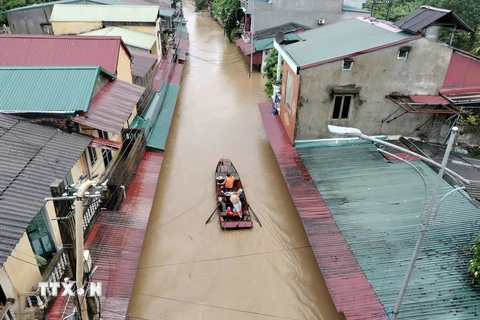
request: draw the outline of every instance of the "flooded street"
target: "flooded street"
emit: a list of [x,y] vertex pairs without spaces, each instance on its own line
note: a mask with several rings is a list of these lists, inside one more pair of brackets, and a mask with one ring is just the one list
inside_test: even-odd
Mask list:
[[[190,52],[185,67],[177,108],[171,128],[154,203],[151,214],[128,311],[131,319],[207,319],[211,320],[242,319],[344,319],[336,312],[323,280],[304,230],[266,136],[257,103],[269,100],[263,90],[264,79],[255,71],[253,79],[248,79],[248,67],[238,49],[223,36],[223,29],[206,13],[194,13],[193,0],[184,1],[184,12],[190,34]],[[225,231],[220,228],[217,214],[207,226],[205,222],[216,206],[214,172],[218,160],[223,157],[230,158],[240,174],[249,203],[263,224],[263,228],[254,222],[254,229]]]

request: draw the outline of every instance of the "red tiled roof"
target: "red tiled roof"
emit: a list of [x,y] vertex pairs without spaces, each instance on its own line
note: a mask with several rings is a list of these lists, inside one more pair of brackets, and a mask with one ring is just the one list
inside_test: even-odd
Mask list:
[[367,319],[386,320],[387,316],[383,307],[341,232],[304,164],[289,140],[284,127],[279,117],[269,114],[273,103],[262,103],[259,107],[267,135],[303,225],[315,256],[337,311],[343,313],[346,320],[363,320]]
[[88,112],[76,116],[72,121],[97,129],[112,133],[120,133],[144,91],[145,88],[117,79],[106,84],[93,98],[89,108]]
[[130,53],[120,37],[89,36],[91,37],[69,36],[27,35],[0,35],[0,65],[5,66],[100,66],[112,73],[116,74],[120,47],[122,45],[129,56]]

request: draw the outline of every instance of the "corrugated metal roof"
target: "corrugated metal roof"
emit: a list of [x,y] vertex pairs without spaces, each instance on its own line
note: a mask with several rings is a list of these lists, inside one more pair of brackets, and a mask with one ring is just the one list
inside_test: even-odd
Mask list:
[[92,99],[88,112],[76,116],[72,121],[97,129],[116,134],[121,132],[144,91],[146,88],[117,79],[106,84]]
[[470,32],[475,32],[471,28],[454,13],[450,10],[438,8],[427,6],[421,6],[412,13],[396,22],[395,25],[406,31],[413,33],[416,33],[420,31],[424,28],[435,23],[442,25],[454,25],[459,29],[464,30]]
[[0,111],[5,112],[16,112],[27,113],[36,112],[47,113],[51,112],[68,113],[73,113],[77,111],[87,111],[89,107],[95,85],[99,74],[103,72],[111,77],[115,76],[108,73],[100,67],[0,67],[0,79],[4,79],[0,88]]
[[145,76],[148,71],[154,66],[158,58],[156,55],[153,55],[146,52],[137,51],[132,49],[131,53],[133,58],[133,62],[131,66],[132,68],[132,74],[135,76],[141,77]]
[[136,116],[130,127],[135,128],[143,128],[147,133],[147,147],[158,150],[163,151],[165,150],[165,146],[174,112],[180,88],[179,85],[164,83],[160,91],[154,95],[148,106],[142,115],[142,117]]
[[27,35],[0,35],[0,65],[7,66],[85,66],[98,65],[112,73],[117,73],[117,66],[120,48],[121,45],[125,47],[121,37],[109,37],[91,36],[85,37],[69,36]]
[[[385,309],[393,309],[417,239],[421,224],[420,215],[424,198],[424,186],[421,178],[414,170],[404,163],[390,164],[376,149],[371,143],[341,147],[303,148],[297,150],[346,240]],[[451,195],[441,204],[436,221],[432,221],[421,248],[420,254],[402,305],[400,310],[399,319],[429,320],[434,319],[478,319],[480,294],[469,286],[469,281],[466,277],[467,267],[470,258],[468,251],[473,242],[474,237],[480,232],[480,216],[477,208],[466,199],[459,191]],[[411,163],[421,171],[432,189],[437,174],[425,164],[419,161]],[[453,189],[447,182],[442,181],[437,200]]]
[[159,15],[165,17],[172,17],[175,13],[175,9],[170,8],[160,7],[159,11]]
[[134,4],[149,5],[153,5],[147,1],[139,0],[124,0],[126,1],[118,0],[61,0],[59,1],[53,1],[44,3],[40,3],[8,10],[1,12],[0,13],[8,13],[18,11],[30,10],[33,9],[52,6],[56,4],[66,4],[91,3],[109,5],[130,5]]
[[298,31],[305,30],[309,30],[312,28],[293,22],[290,22],[283,24],[269,28],[255,31],[254,36],[254,40],[258,40],[266,38],[275,38],[276,35],[281,32],[282,33],[286,34]]
[[454,52],[451,57],[450,61],[444,81],[443,88],[459,88],[476,87],[480,87],[480,58],[476,59],[456,52]]
[[367,19],[361,19],[357,18],[333,24],[303,32],[299,36],[304,40],[295,43],[281,46],[284,51],[286,51],[299,67],[308,67],[313,65],[342,59],[346,56],[353,55],[383,47],[413,40],[415,36],[390,26],[379,23],[373,24]]
[[45,205],[44,198],[51,196],[50,185],[57,179],[64,179],[91,141],[92,137],[76,134],[71,134],[60,131],[52,127],[33,124],[8,115],[0,114],[0,145],[2,146],[0,156],[0,267],[4,263],[22,236],[30,222]]
[[106,27],[108,28],[103,28],[81,34],[78,36],[113,36],[120,37],[126,45],[139,48],[150,51],[154,45],[156,41],[156,37],[152,34],[137,31],[125,28],[119,27]]
[[125,5],[112,5],[108,6],[100,5],[73,5],[55,4],[50,18],[50,22],[93,22],[110,21],[133,22],[146,22],[153,23],[157,20],[159,7],[157,6]]
[[[256,51],[268,50],[274,47],[273,45],[275,38],[276,37],[272,37],[270,38],[266,38],[259,40],[255,40],[254,38],[254,46]],[[284,40],[300,40],[300,38],[297,34],[293,33],[289,33],[284,35]]]

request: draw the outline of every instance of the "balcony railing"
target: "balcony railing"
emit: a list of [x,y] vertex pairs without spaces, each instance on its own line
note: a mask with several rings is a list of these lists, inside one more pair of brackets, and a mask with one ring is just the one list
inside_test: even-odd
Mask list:
[[4,305],[6,306],[0,306],[0,320],[15,320],[17,319],[14,312],[13,307],[14,300],[12,299],[8,299],[6,304]]
[[[58,251],[50,262],[47,268],[44,272],[42,276],[42,282],[62,282],[66,271],[70,263],[69,262],[68,256],[63,248]],[[35,286],[32,291],[27,295],[26,300],[26,311],[37,309],[46,309],[51,303],[56,298],[52,295],[52,291],[48,287],[46,290],[46,296],[41,296],[40,289]]]

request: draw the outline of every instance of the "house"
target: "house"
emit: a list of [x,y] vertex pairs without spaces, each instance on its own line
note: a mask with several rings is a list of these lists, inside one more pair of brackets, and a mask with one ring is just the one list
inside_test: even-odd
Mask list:
[[252,1],[242,1],[241,4],[243,15],[241,19],[245,29],[248,33],[252,28],[252,15],[254,19],[253,31],[262,30],[274,27],[291,22],[297,23],[312,28],[329,25],[341,21],[350,19],[354,17],[361,16],[368,17],[371,13],[362,9],[362,5],[367,1],[363,0],[322,0],[300,1],[278,0],[256,0]]
[[74,67],[0,67],[0,77],[5,80],[0,90],[0,113],[17,115],[61,128],[68,128],[72,131],[89,135],[95,137],[95,146],[88,149],[87,161],[93,170],[88,174],[92,175],[111,170],[117,158],[129,156],[126,152],[120,153],[125,141],[129,139],[125,131],[137,113],[137,103],[143,94],[144,88],[118,79],[100,66]]
[[44,34],[53,34],[49,18],[51,15],[53,7],[56,4],[103,5],[131,5],[135,4],[146,5],[151,5],[149,2],[141,0],[72,0],[62,0],[58,1],[53,1],[44,3],[40,3],[1,12],[6,15],[10,29],[12,34],[35,34],[39,35]]
[[162,30],[172,30],[174,26],[173,21],[176,17],[177,13],[175,9],[170,8],[160,7],[159,12],[161,19]]
[[[451,11],[428,7],[423,7],[396,24],[360,17],[304,32],[299,35],[300,41],[288,44],[273,44],[284,60],[280,109],[280,116],[292,144],[299,140],[329,138],[328,124],[360,128],[367,134],[396,134],[415,136],[432,130],[441,127],[445,122],[456,118],[462,111],[448,100],[441,96],[439,91],[447,79],[456,76],[447,74],[450,65],[454,65],[458,55],[476,65],[478,61],[446,45],[434,40],[438,24],[470,32],[474,31]],[[470,82],[480,83],[479,76]],[[461,70],[461,74],[468,74],[468,70]],[[435,32],[432,38],[432,27]]]
[[100,66],[109,72],[117,75],[118,79],[132,83],[131,55],[127,47],[120,37],[111,37],[89,36],[88,37],[36,35],[0,35],[0,66],[90,66],[95,65]]
[[147,33],[142,32],[120,27],[108,27],[99,29],[84,33],[78,35],[81,36],[120,36],[129,49],[139,50],[147,52],[153,54],[157,55],[157,45],[156,41],[157,39],[154,35]]
[[[51,219],[57,217],[52,202],[45,202],[45,198],[51,196],[51,184],[56,180],[60,180],[69,185],[75,182],[81,175],[88,174],[86,155],[88,147],[92,142],[93,137],[77,133],[70,133],[48,126],[31,123],[21,118],[0,113],[0,143],[3,147],[0,159],[0,195],[2,202],[0,209],[0,291],[0,313],[9,319],[30,319],[37,310],[31,308],[32,299],[36,299],[34,293],[31,300],[29,294],[39,281],[62,281],[68,259],[65,250],[60,231],[58,221]],[[47,265],[37,263],[37,259],[47,260]]]
[[244,55],[246,59],[246,63],[250,65],[250,60],[252,56],[252,50],[253,52],[253,59],[252,64],[263,73],[264,66],[269,53],[269,50],[273,48],[273,44],[276,37],[279,34],[284,37],[284,41],[296,41],[300,40],[297,34],[311,28],[293,22],[289,22],[278,26],[258,31],[253,34],[253,46],[250,40],[251,32],[245,31],[245,27],[242,23],[242,36],[235,41],[237,45]]

